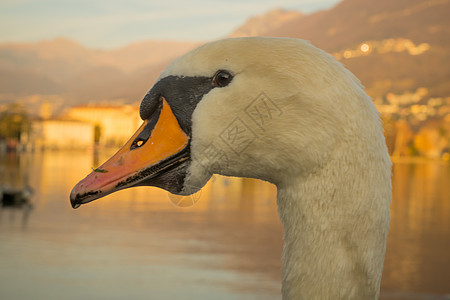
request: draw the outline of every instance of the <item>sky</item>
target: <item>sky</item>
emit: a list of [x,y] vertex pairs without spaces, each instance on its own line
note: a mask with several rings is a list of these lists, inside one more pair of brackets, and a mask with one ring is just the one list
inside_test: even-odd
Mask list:
[[339,0],[221,0],[195,0],[191,1],[171,0],[18,0],[1,0],[0,5],[0,42],[32,42],[60,37],[70,38],[90,47],[102,49],[117,48],[133,42],[151,39],[165,40],[200,41],[216,39],[225,36],[241,25],[250,17],[262,14],[274,8],[281,8],[300,11],[304,13],[309,13],[334,6]]

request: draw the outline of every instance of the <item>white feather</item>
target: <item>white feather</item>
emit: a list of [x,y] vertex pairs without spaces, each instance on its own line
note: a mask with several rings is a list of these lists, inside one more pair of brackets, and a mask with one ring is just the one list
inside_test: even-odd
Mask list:
[[[201,100],[193,114],[192,142],[191,146],[192,162],[185,184],[185,193],[191,193],[203,186],[213,173],[262,179],[277,184],[279,213],[284,229],[284,239],[282,289],[283,299],[378,299],[389,221],[389,209],[391,198],[391,164],[387,151],[378,113],[356,77],[328,54],[302,40],[278,38],[239,38],[219,41],[204,45],[177,60],[161,74],[161,78],[171,75],[194,76],[211,76],[220,68],[234,73],[234,79],[227,87],[214,89]],[[274,114],[261,125],[248,114],[248,107],[255,104],[259,96],[272,106]],[[230,126],[247,130],[242,141],[246,149],[237,149],[225,138]]]

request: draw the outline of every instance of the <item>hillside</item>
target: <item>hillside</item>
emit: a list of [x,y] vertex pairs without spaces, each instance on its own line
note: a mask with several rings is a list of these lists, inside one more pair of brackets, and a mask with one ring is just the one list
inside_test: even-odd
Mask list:
[[[272,15],[269,22],[255,35],[266,36],[293,37],[309,40],[315,45],[335,55],[352,71],[359,77],[372,97],[381,97],[389,92],[413,91],[420,87],[427,87],[430,91],[429,96],[436,96],[445,97],[450,95],[450,19],[448,15],[450,8],[450,0],[381,0],[377,1],[365,0],[344,0],[330,10],[322,11],[313,14],[294,16],[286,21],[286,16],[281,13],[276,21],[276,15]],[[359,49],[364,42],[370,45],[378,45],[377,49],[369,48],[366,53],[362,53]],[[237,32],[251,32],[250,23],[239,28]],[[423,44],[425,51],[421,52],[407,51],[416,48]],[[261,20],[267,19],[267,15],[253,18]],[[390,43],[394,46],[381,46]],[[349,55],[344,56],[346,50]],[[232,36],[236,35],[235,31]]]
[[234,30],[230,35],[230,37],[258,36],[265,35],[268,31],[272,31],[278,28],[291,21],[300,19],[303,15],[301,12],[284,10],[279,8],[270,11],[263,15],[259,16],[252,17],[241,26]]
[[77,104],[81,102],[94,102],[112,99],[122,99],[126,102],[132,102],[141,100],[142,96],[163,69],[176,57],[195,47],[196,43],[188,42],[148,41],[134,44],[115,50],[102,50],[90,49],[68,39],[60,38],[54,40],[22,44],[12,43],[0,45],[0,101],[4,102],[20,99],[27,99],[27,96],[38,94],[46,99],[45,95],[61,95],[66,105]]
[[[450,19],[447,15],[450,10],[450,0],[381,0],[377,1],[363,0],[344,0],[331,9],[306,15],[299,12],[276,9],[261,16],[253,17],[231,33],[232,37],[253,35],[268,36],[293,37],[305,39],[334,55],[359,77],[373,99],[384,98],[389,93],[413,92],[424,86],[429,91],[423,101],[431,97],[447,97],[450,93]],[[160,73],[173,59],[198,45],[192,42],[147,41],[112,50],[90,49],[68,39],[60,38],[54,40],[20,44],[14,43],[0,44],[0,102],[5,103],[19,100],[32,109],[44,100],[54,102],[58,108],[81,103],[117,100],[128,103],[139,101]]]

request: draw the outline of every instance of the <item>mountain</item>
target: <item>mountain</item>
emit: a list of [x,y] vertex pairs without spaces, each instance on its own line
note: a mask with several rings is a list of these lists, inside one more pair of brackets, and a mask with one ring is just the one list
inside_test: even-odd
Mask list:
[[[380,97],[389,92],[400,92],[425,87],[429,89],[429,96],[437,96],[446,97],[450,95],[450,19],[448,15],[450,8],[450,0],[344,0],[331,9],[307,15],[290,15],[286,19],[286,13],[274,13],[254,18],[242,27],[237,29],[231,36],[243,32],[249,35],[292,37],[304,39],[338,57],[363,83],[372,97]],[[259,21],[263,23],[258,31],[254,31],[251,26]],[[366,53],[362,53],[361,47],[368,47]]]
[[40,94],[44,99],[46,95],[62,94],[65,102],[70,105],[89,101],[94,102],[122,98],[126,102],[139,101],[152,84],[162,70],[175,58],[195,47],[199,43],[189,42],[155,41],[148,41],[132,44],[119,49],[109,50],[99,50],[87,48],[77,42],[62,38],[34,43],[12,43],[0,44],[0,101],[4,102],[20,99],[27,99],[27,95]]
[[261,16],[252,17],[241,26],[239,27],[230,34],[230,37],[257,36],[263,35],[269,31],[276,29],[289,22],[300,18],[304,15],[302,13],[295,11],[289,11],[278,8],[273,10],[272,10]]
[[[331,9],[306,15],[299,12],[276,9],[250,19],[229,35],[234,37],[254,35],[303,38],[334,55],[360,79],[372,97],[386,99],[386,94],[412,92],[424,86],[428,91],[425,100],[431,97],[448,97],[450,93],[450,19],[448,15],[450,0],[344,0]],[[198,45],[192,42],[150,41],[132,44],[119,49],[107,50],[91,49],[69,39],[60,38],[36,43],[0,43],[0,104],[18,100],[27,105],[37,105],[43,101],[58,101],[58,108],[81,103],[117,100],[128,103],[140,101],[159,74],[172,60]]]

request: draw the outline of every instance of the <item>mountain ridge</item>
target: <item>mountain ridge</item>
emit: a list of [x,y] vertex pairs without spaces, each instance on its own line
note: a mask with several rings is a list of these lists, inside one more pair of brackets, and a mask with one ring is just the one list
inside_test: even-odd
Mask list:
[[[199,45],[199,42],[153,41],[145,41],[110,50],[90,49],[75,41],[63,37],[34,43],[8,43],[0,44],[0,102],[12,101],[16,98],[34,94],[50,95],[57,94],[62,94],[68,105],[87,102],[92,102],[125,98],[129,102],[139,101],[142,93],[148,89],[159,74],[173,59]],[[124,92],[123,86],[132,86],[137,89]]]
[[[447,97],[450,93],[450,20],[446,13],[450,8],[450,0],[380,0],[376,2],[368,0],[344,0],[330,9],[308,14],[278,9],[253,17],[230,33],[230,36],[245,36],[252,35],[302,38],[334,55],[361,80],[372,98],[383,97],[388,93],[399,93],[425,87],[429,90],[428,97]],[[172,60],[200,44],[196,42],[158,41],[143,41],[112,50],[92,49],[64,37],[32,43],[0,43],[0,103],[13,101],[37,94],[44,98],[59,94],[65,105],[121,99],[128,103],[140,101],[144,93],[149,89],[160,73]],[[422,47],[426,50],[413,54],[407,47]],[[383,43],[393,43],[389,51],[382,50]],[[363,45],[368,48],[366,52],[361,51]]]
[[[423,43],[428,45],[429,49],[419,55],[412,55],[406,51],[402,52],[394,51],[383,53],[373,51],[364,56],[343,58],[339,60],[360,79],[372,97],[381,97],[390,91],[399,92],[403,89],[412,91],[420,87],[427,87],[430,91],[429,97],[436,96],[445,97],[450,95],[450,20],[447,13],[450,9],[450,0],[400,0],[396,1],[384,0],[375,1],[367,0],[343,0],[332,8],[308,15],[299,16],[281,24],[267,29],[258,35],[265,36],[289,37],[306,39],[316,46],[330,53],[342,52],[360,47],[365,43],[371,41],[381,42],[394,39],[401,46],[401,42],[419,45]],[[385,85],[385,88],[379,88],[385,80],[390,80],[392,84]],[[395,82],[406,82],[410,82],[397,87]]]

